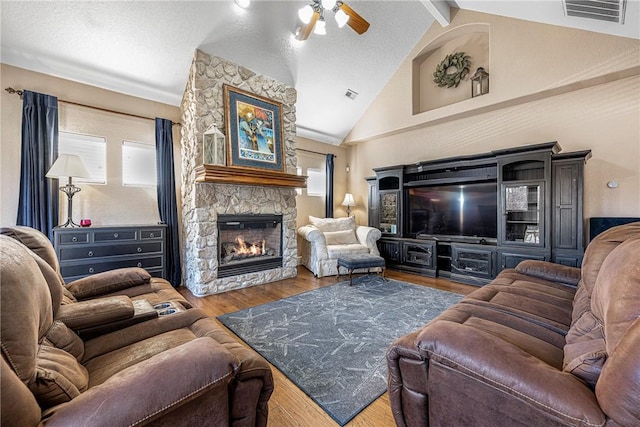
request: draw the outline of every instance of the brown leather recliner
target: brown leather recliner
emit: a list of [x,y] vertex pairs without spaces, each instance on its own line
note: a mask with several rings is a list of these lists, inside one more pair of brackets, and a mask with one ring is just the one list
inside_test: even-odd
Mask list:
[[419,330],[401,337],[388,348],[389,394],[393,416],[398,426],[456,425],[492,426],[640,426],[640,256],[640,222],[613,228],[596,237],[587,248],[581,270],[540,261],[525,261],[513,269],[505,270],[490,284],[471,293]]
[[[147,300],[152,306],[164,302],[170,302],[186,309],[191,308],[191,304],[174,289],[169,282],[163,279],[152,277],[143,268],[123,268],[95,274],[66,284],[63,300],[63,304],[95,298],[117,295],[127,296],[133,300]],[[23,226],[6,226],[0,228],[0,234],[13,238],[34,252],[48,264],[52,267],[61,280],[59,261],[54,248],[47,236],[34,228]]]
[[[160,425],[265,426],[267,421],[267,403],[273,388],[270,367],[260,356],[236,342],[203,312],[197,309],[184,310],[168,316],[163,316],[86,340],[75,334],[59,317],[64,291],[59,275],[40,257],[15,240],[0,235],[0,271],[2,371],[0,397],[2,425],[23,426],[50,425],[73,426]],[[109,298],[97,300],[100,305]]]

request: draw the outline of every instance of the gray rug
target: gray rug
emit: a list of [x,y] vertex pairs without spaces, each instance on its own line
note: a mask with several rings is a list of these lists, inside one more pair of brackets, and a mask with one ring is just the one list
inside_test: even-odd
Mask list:
[[393,280],[384,281],[377,275],[357,277],[351,286],[344,282],[218,317],[220,321],[275,366],[325,410],[339,425],[344,425],[367,406],[385,392],[387,384],[386,349],[397,338],[418,328],[461,299],[461,295]]

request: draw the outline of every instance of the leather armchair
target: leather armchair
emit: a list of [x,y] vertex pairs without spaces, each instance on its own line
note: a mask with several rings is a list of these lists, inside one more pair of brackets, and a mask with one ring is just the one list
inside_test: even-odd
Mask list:
[[[14,239],[0,235],[0,287],[2,370],[0,397],[2,425],[23,426],[50,425],[70,426],[159,425],[266,426],[268,411],[267,403],[273,389],[271,371],[266,361],[234,340],[212,319],[198,309],[183,310],[87,339],[76,334],[72,329],[98,320],[102,315],[90,316],[91,307],[105,306],[106,319],[127,315],[132,309],[130,300],[120,295],[62,305],[64,289],[59,275],[48,263]],[[89,308],[78,310],[85,303]]]
[[[164,302],[170,302],[185,308],[191,308],[191,304],[176,291],[167,280],[152,277],[142,268],[123,268],[95,274],[72,282],[65,285],[63,304],[101,297],[117,295],[124,295],[134,300],[145,300],[154,305]],[[49,265],[61,279],[59,262],[52,244],[44,234],[37,230],[24,226],[0,227],[0,234],[13,238],[31,250]]]

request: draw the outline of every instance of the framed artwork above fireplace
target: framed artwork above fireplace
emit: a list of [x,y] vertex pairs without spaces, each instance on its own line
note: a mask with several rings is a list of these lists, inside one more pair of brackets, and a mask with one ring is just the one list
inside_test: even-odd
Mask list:
[[277,102],[228,85],[224,85],[224,98],[226,130],[228,144],[227,155],[227,166],[267,170],[283,172],[285,165],[283,158],[284,154],[282,116],[282,104]]

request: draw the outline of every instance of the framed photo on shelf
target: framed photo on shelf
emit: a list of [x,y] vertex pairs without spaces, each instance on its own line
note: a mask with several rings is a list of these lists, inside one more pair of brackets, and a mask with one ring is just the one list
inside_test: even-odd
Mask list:
[[535,226],[527,226],[525,230],[524,241],[524,242],[529,243],[533,243],[538,244],[539,242],[539,227]]
[[263,169],[282,172],[285,168],[284,156],[282,116],[282,104],[277,102],[228,85],[224,85],[224,98],[225,120],[227,140],[227,166],[257,169]]

